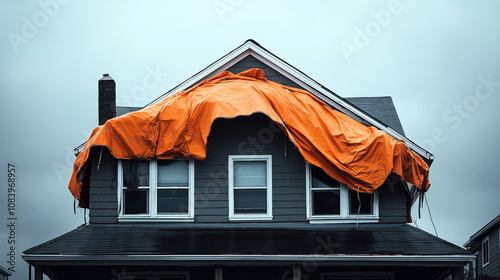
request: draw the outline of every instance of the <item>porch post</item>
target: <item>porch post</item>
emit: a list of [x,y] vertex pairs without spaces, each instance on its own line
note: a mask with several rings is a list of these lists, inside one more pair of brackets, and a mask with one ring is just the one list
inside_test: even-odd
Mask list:
[[223,272],[222,268],[216,268],[215,271],[215,280],[223,280]]
[[35,266],[35,280],[43,280],[43,276],[42,267],[40,266]]
[[301,280],[301,267],[299,266],[294,266],[293,269],[293,280]]
[[452,279],[455,280],[463,280],[465,279],[464,275],[464,271],[463,267],[456,267],[458,268],[454,268],[452,272]]

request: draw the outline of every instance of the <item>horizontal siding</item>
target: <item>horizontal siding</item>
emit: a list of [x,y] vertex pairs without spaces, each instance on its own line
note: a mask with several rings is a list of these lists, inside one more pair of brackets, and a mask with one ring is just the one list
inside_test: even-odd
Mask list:
[[[478,262],[479,274],[492,277],[500,277],[500,243],[499,245],[500,239],[499,235],[500,227],[491,229],[488,234],[489,242],[489,264],[483,267],[482,266],[482,247],[481,245],[478,257]],[[482,244],[482,240],[483,239],[479,240],[479,244]]]
[[227,70],[235,74],[245,71],[252,68],[259,68],[264,71],[265,75],[266,75],[266,79],[288,86],[303,89],[299,85],[282,75],[278,72],[269,66],[260,61],[256,58],[251,55],[247,56],[229,68]]
[[402,185],[391,187],[385,182],[378,190],[379,196],[379,214],[381,223],[406,223],[407,211],[406,205],[407,201],[405,190],[404,190]]
[[[271,120],[260,113],[251,117],[240,117],[233,119],[220,119],[215,122],[208,140],[207,153],[205,160],[196,162],[195,174],[195,206],[202,205],[204,207],[195,207],[195,221],[209,223],[228,223],[228,155],[254,154],[272,155],[273,189],[273,221],[292,222],[300,221],[305,222],[305,162],[295,146],[287,140],[284,134],[275,127],[271,127]],[[265,138],[262,136],[265,128]],[[253,143],[250,139],[254,139]]]
[[117,223],[118,210],[117,191],[117,161],[106,148],[102,149],[98,148],[92,151],[92,163],[89,204],[90,212],[89,210],[90,223],[96,224],[105,223]]

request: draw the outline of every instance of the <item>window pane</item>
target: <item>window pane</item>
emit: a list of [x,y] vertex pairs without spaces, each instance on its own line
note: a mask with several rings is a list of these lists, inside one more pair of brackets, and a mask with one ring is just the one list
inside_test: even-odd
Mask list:
[[321,169],[315,166],[311,165],[310,164],[311,170],[312,182],[312,188],[339,188],[340,186],[339,182],[336,180],[332,178],[325,172]]
[[125,209],[124,210],[125,214],[148,214],[148,190],[124,190],[124,205]]
[[170,213],[188,213],[188,189],[173,190],[165,189],[159,189],[157,195],[157,208],[158,206],[157,212],[161,214]]
[[162,160],[158,162],[158,187],[188,187],[189,177],[189,160]]
[[267,213],[267,189],[256,189],[252,190],[241,189],[237,190],[234,190],[234,214],[243,213]]
[[135,189],[138,187],[149,186],[149,161],[125,160],[122,161],[123,175],[123,184],[124,188]]
[[482,244],[483,254],[482,258],[483,256],[482,264],[485,265],[489,263],[489,240],[484,240]]
[[234,161],[234,187],[267,187],[267,161]]
[[349,194],[350,200],[349,198],[350,206],[350,215],[354,215],[358,214],[359,205],[359,201],[362,201],[361,202],[361,208],[359,212],[359,214],[366,215],[372,215],[373,213],[373,195],[371,194],[363,193],[359,193],[359,200],[358,199],[358,195],[356,191],[350,190],[349,189]]
[[340,215],[340,190],[333,190],[331,191],[312,191],[313,203],[313,215]]

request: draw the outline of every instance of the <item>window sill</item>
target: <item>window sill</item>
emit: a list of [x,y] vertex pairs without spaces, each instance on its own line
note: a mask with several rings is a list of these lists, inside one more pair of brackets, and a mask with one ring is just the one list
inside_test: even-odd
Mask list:
[[122,223],[137,222],[194,222],[194,218],[192,217],[163,217],[159,216],[155,217],[151,217],[147,216],[148,217],[134,216],[124,216],[122,217],[118,217],[118,222]]
[[262,215],[235,215],[229,217],[229,221],[272,221],[273,217],[274,216]]
[[308,219],[310,224],[337,224],[356,223],[376,223],[379,221],[379,217],[373,216],[360,216],[359,218],[357,217],[309,217]]

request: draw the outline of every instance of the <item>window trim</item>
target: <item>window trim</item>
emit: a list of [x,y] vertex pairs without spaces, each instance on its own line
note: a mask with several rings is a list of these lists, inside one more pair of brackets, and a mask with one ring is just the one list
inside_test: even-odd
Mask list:
[[194,159],[177,158],[168,160],[187,160],[189,165],[188,166],[189,170],[188,171],[189,180],[188,185],[188,212],[185,214],[157,214],[157,175],[158,161],[162,161],[157,159],[149,159],[149,178],[150,178],[148,190],[149,194],[148,201],[148,214],[124,214],[123,179],[123,171],[122,160],[118,160],[118,177],[117,181],[118,197],[118,211],[119,209],[118,222],[136,222],[140,221],[145,222],[194,222]]
[[[483,268],[489,264],[490,255],[489,236],[487,236],[482,240],[481,245],[481,262]],[[487,246],[487,254],[485,254],[485,242]],[[485,256],[487,257],[487,261],[485,263]]]
[[[272,220],[273,217],[272,212],[272,199],[273,201],[272,192],[272,155],[228,155],[228,187],[229,221],[239,221],[260,220],[258,221],[267,220]],[[266,179],[267,186],[266,187],[266,198],[267,200],[266,205],[267,209],[267,213],[263,214],[234,214],[234,162],[236,161],[266,161],[266,170],[267,174]]]
[[349,215],[349,188],[344,184],[340,182],[340,215],[313,215],[312,212],[313,205],[312,198],[312,186],[311,182],[312,178],[311,173],[312,169],[310,163],[306,163],[306,207],[307,219],[311,224],[320,223],[369,223],[378,222],[379,218],[379,197],[378,192],[375,192],[373,196],[373,214],[369,215],[364,214],[356,215]]

